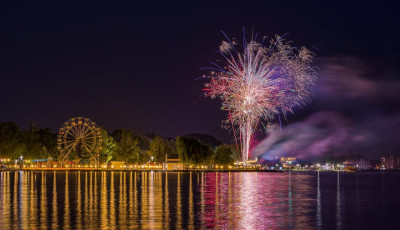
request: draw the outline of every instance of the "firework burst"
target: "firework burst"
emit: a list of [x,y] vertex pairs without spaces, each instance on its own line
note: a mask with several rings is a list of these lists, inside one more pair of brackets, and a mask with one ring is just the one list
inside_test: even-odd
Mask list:
[[290,43],[279,36],[275,36],[266,47],[252,38],[249,42],[243,41],[243,51],[239,53],[236,42],[223,41],[219,47],[220,54],[223,58],[222,63],[214,63],[209,75],[204,77],[209,79],[204,88],[205,95],[214,98],[220,97],[222,104],[222,110],[228,111],[228,117],[225,122],[226,126],[232,129],[236,140],[240,139],[242,160],[247,163],[251,137],[260,124],[273,122],[275,115],[293,113],[293,107],[300,107],[309,101],[316,78],[315,68],[311,66],[314,54],[305,47],[295,48]]

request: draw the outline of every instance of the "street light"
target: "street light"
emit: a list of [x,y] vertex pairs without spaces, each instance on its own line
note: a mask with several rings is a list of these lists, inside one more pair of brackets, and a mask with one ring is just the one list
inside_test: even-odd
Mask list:
[[23,166],[23,157],[21,154],[20,159],[20,167],[22,170]]

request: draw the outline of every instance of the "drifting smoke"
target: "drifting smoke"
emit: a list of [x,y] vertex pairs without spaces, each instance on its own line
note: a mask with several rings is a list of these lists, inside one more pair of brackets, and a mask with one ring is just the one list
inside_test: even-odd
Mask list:
[[254,148],[251,154],[267,160],[271,160],[281,156],[295,156],[301,159],[319,159],[328,157],[341,158],[355,154],[359,154],[371,159],[384,155],[400,153],[400,97],[400,82],[375,73],[373,69],[355,58],[325,58],[319,62],[320,72],[314,102],[310,105],[312,111],[303,119],[283,127],[281,132],[278,128],[270,131],[267,136]]

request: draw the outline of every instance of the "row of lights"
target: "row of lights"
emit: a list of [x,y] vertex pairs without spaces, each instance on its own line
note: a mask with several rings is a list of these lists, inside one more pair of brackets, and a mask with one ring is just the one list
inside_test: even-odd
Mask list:
[[[131,169],[135,168],[135,169],[139,168],[144,169],[162,169],[162,166],[160,165],[149,166],[145,165],[120,165],[119,168],[122,169]],[[83,165],[73,165],[75,164],[69,165],[68,164],[64,167],[69,168],[94,168],[97,166],[93,165],[87,165],[89,164]],[[27,164],[22,166],[24,167],[39,168],[46,168],[50,165],[46,165],[44,164],[39,166],[34,164],[29,165]],[[188,167],[190,168],[205,169],[209,167],[204,165],[198,166],[194,166],[192,165]],[[215,168],[220,169],[228,168],[231,169],[233,168],[230,164],[228,167],[221,165],[216,165]],[[9,159],[0,159],[1,162],[11,162],[11,160]],[[108,167],[107,164],[104,164],[100,167],[105,169]],[[58,165],[54,164],[49,167],[54,166],[52,167],[57,169]],[[25,163],[30,163],[33,161],[29,160],[24,160]],[[112,169],[115,169],[116,166],[112,165],[111,166]],[[16,167],[20,167],[18,166],[13,166]],[[242,168],[244,167],[239,167]]]
[[[131,168],[129,169],[136,168],[153,168],[151,169],[158,168],[162,168],[162,166],[158,165],[154,166],[150,166],[142,165],[141,166],[135,165],[127,165],[129,166],[124,165],[120,165],[119,168]],[[95,168],[95,165],[70,165],[72,166],[67,165],[64,167],[69,168],[69,167],[74,168]],[[37,166],[35,165],[31,165],[29,167],[35,168],[36,167],[40,167],[45,168],[48,166],[46,165]],[[107,165],[102,165],[101,168],[107,168]],[[55,168],[59,165],[54,164],[53,167],[54,168]],[[110,165],[112,166],[110,167],[114,169],[115,167],[114,165]],[[26,165],[23,165],[23,167],[26,167]]]
[[230,165],[227,167],[222,165],[220,166],[216,165],[215,168],[218,169],[223,169],[227,168],[231,169],[234,168]]
[[[119,165],[120,170],[121,169],[125,169],[142,168],[142,169],[144,168],[148,169],[146,168],[153,169],[160,169],[163,167],[160,165],[151,166],[143,165]],[[106,168],[108,167],[107,164],[104,164],[100,167],[102,168]],[[109,166],[113,169],[114,169],[117,167],[113,165]]]

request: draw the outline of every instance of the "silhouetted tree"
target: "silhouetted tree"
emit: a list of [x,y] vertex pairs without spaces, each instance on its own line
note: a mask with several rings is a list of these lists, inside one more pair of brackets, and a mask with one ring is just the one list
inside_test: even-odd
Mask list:
[[232,159],[232,154],[231,147],[227,145],[221,145],[217,147],[214,153],[214,163],[217,164],[221,164],[225,165],[232,164],[234,161],[233,157]]
[[99,154],[100,158],[100,162],[108,163],[114,156],[115,158],[116,143],[113,137],[108,134],[107,131],[101,128],[100,130],[102,138],[102,145]]
[[19,143],[19,137],[20,135],[19,130],[19,126],[14,122],[3,122],[1,123],[0,124],[0,156],[6,158],[11,158],[13,159],[18,157],[19,152],[23,151]]
[[130,130],[120,129],[113,132],[112,135],[116,141],[116,145],[115,152],[117,160],[119,160],[127,162],[136,162],[139,160],[139,156],[140,148],[138,145],[138,139],[134,137],[134,133]]
[[209,145],[204,144],[198,140],[193,138],[179,137],[177,137],[176,142],[176,152],[178,155],[182,163],[189,164],[187,163],[196,164],[208,164],[212,162],[213,151]]

